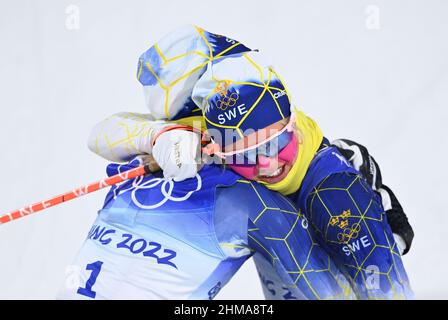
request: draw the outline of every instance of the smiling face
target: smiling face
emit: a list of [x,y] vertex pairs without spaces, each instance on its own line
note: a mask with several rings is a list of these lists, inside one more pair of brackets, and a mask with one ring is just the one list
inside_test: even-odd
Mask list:
[[[250,149],[254,158],[252,164],[229,164],[229,167],[244,177],[251,180],[258,181],[262,181],[271,184],[277,183],[283,180],[289,173],[297,157],[298,147],[298,132],[294,128],[291,133],[287,127],[290,118],[286,118],[258,131],[251,134],[231,145],[225,146],[224,153],[242,151]],[[277,147],[277,150],[269,150],[266,145]],[[277,143],[271,143],[277,139]],[[258,149],[253,147],[258,145]],[[266,152],[267,149],[272,152]]]

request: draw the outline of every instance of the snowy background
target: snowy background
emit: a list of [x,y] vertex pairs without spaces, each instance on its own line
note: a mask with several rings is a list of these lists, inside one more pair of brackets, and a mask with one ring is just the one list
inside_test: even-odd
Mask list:
[[[186,23],[194,23],[209,31],[231,37],[269,54],[299,105],[318,122],[328,138],[348,137],[365,144],[381,165],[385,182],[394,189],[408,215],[416,234],[412,250],[404,259],[417,298],[448,298],[447,256],[445,247],[448,222],[445,209],[447,172],[445,168],[447,153],[444,139],[448,117],[448,0],[313,0],[269,1],[265,0],[189,1],[144,1],[78,0],[12,1],[0,0],[0,165],[2,169],[0,188],[0,212],[5,212],[60,193],[105,176],[105,161],[88,151],[86,144],[89,131],[95,123],[118,111],[145,112],[141,88],[135,77],[138,56],[166,33]],[[67,268],[82,243],[106,192],[102,191],[0,227],[0,299],[52,299],[63,280]],[[221,299],[263,299],[261,288],[252,262],[245,265],[227,287],[217,296]],[[71,18],[79,11],[79,24]]]

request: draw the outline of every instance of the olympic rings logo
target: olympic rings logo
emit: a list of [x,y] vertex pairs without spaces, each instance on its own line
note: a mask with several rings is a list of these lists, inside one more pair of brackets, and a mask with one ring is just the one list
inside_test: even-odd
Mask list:
[[[202,179],[198,173],[195,177],[197,181],[195,189],[188,192],[183,197],[175,197],[172,195],[175,185],[175,181],[162,178],[154,178],[144,182],[145,176],[136,177],[129,186],[123,187],[128,182],[122,182],[121,184],[112,186],[113,199],[116,199],[120,195],[122,195],[127,192],[131,192],[131,199],[134,205],[142,209],[152,209],[159,208],[168,201],[179,202],[185,201],[190,198],[193,193],[199,191],[202,187]],[[164,197],[161,201],[150,205],[144,204],[137,198],[137,191],[151,189],[158,186],[160,184],[160,191]],[[141,165],[147,161],[145,156],[137,156],[127,165],[120,165],[116,167],[118,174],[124,174],[129,165],[132,166]]]
[[346,243],[351,240],[351,239],[356,238],[359,236],[359,232],[361,231],[361,227],[359,223],[355,223],[349,228],[345,228],[342,233],[338,233],[337,237],[340,242],[342,243]]
[[[189,199],[191,195],[195,192],[199,191],[202,187],[202,180],[199,174],[196,174],[197,185],[195,189],[186,193],[183,197],[175,197],[172,195],[175,185],[174,181],[163,178],[154,178],[143,183],[144,176],[140,176],[134,179],[132,183],[129,187],[122,189],[115,187],[113,190],[113,198],[115,199],[118,195],[122,195],[126,192],[131,192],[131,198],[134,204],[138,207],[142,209],[153,209],[158,208],[168,201],[181,202]],[[151,189],[161,184],[160,190],[164,198],[160,201],[156,203],[149,205],[144,204],[140,202],[137,196],[137,191],[143,189]],[[143,160],[141,157],[137,157],[129,164],[143,164]],[[118,173],[123,173],[122,170],[124,166],[120,165],[117,169]]]
[[217,102],[217,107],[222,110],[225,111],[227,108],[235,106],[239,96],[237,93],[233,93],[229,96],[221,96],[221,100],[220,98]]
[[[134,204],[138,207],[146,210],[159,208],[168,201],[179,202],[185,201],[190,198],[193,193],[199,191],[202,187],[202,180],[199,174],[196,174],[195,178],[197,179],[197,185],[196,189],[188,192],[182,197],[173,197],[172,193],[174,189],[174,181],[163,178],[155,178],[142,183],[142,179],[133,186],[131,194],[131,198]],[[148,205],[140,202],[137,196],[137,191],[151,189],[156,187],[161,184],[160,190],[164,198],[160,201],[156,203]]]

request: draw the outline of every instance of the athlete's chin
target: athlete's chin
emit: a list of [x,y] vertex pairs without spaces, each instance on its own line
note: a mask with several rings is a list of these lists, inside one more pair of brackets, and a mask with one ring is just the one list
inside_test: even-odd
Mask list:
[[274,184],[280,182],[284,179],[286,178],[292,167],[292,166],[288,164],[284,164],[283,166],[278,169],[282,169],[281,170],[277,175],[273,176],[258,176],[256,180],[264,182],[270,184]]

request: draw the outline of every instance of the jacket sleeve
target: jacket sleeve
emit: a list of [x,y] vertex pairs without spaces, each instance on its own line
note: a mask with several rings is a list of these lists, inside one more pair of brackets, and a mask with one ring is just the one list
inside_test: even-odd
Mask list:
[[149,114],[130,113],[122,112],[113,115],[95,125],[90,134],[88,140],[88,146],[91,151],[100,156],[110,161],[117,162],[126,162],[138,155],[152,154],[152,140],[157,132],[170,123],[162,120],[156,120]]
[[317,233],[317,239],[344,272],[355,287],[358,297],[362,299],[401,299],[413,298],[408,279],[401,257],[379,196],[361,176],[353,173],[342,172],[331,175],[321,181],[307,197],[306,214]]

